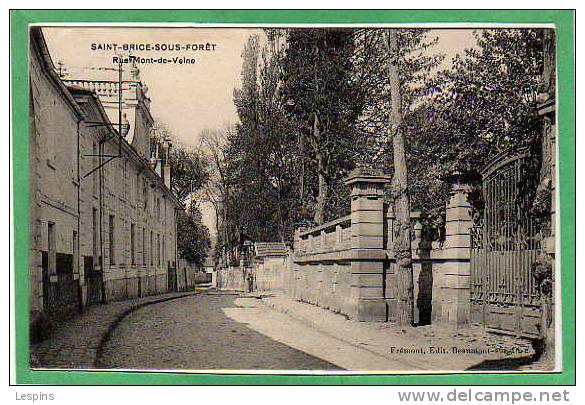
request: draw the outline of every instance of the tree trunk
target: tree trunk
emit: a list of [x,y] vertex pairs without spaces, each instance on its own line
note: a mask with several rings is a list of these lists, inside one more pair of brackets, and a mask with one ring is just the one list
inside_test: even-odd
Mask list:
[[301,166],[300,183],[299,187],[300,189],[299,193],[300,195],[301,206],[304,206],[305,188],[305,168],[304,145],[304,136],[301,130],[300,132],[298,144],[299,146],[299,154],[301,162]]
[[[555,152],[553,148],[554,144],[551,140],[551,123],[549,118],[543,116],[541,132],[542,136],[541,143],[541,167],[539,176],[539,180],[533,205],[533,210],[536,215],[550,215],[551,207],[551,198],[553,174],[552,169]],[[539,103],[555,97],[555,57],[554,34],[552,29],[546,29],[543,33],[543,69],[540,81],[540,92],[537,100]]]
[[398,318],[400,326],[412,325],[414,321],[414,294],[411,243],[410,220],[410,205],[408,193],[408,179],[404,144],[403,121],[401,107],[401,92],[399,75],[397,30],[388,30],[388,70],[391,100],[390,131],[393,147],[394,173],[392,185],[392,195],[394,203],[394,210],[396,217],[395,242],[395,254],[398,267]]
[[[317,149],[316,154],[318,169],[318,195],[316,200],[314,216],[314,221],[320,226],[324,221],[324,214],[325,206],[328,190],[328,185],[325,176],[326,169],[325,167],[323,154]],[[314,119],[313,133],[315,148],[318,149],[323,146],[320,144],[320,138],[319,121],[316,113]]]
[[315,207],[314,220],[320,226],[324,221],[324,211],[326,198],[328,190],[327,182],[323,173],[324,167],[323,162],[323,158],[321,154],[317,154],[318,168],[318,194],[316,203]]
[[555,57],[555,44],[554,29],[545,29],[543,33],[543,63],[542,86],[542,91],[548,93],[549,97],[555,97],[555,92],[556,81],[555,72],[556,68]]
[[223,244],[224,260],[229,263],[229,260],[227,256],[229,249],[228,239],[227,218],[227,202],[224,196],[223,199],[222,210],[223,222],[222,226],[223,240]]

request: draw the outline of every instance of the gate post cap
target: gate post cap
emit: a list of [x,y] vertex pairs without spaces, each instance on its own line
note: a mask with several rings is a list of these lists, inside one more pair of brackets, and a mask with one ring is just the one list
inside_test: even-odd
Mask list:
[[476,181],[481,180],[481,177],[479,173],[472,171],[454,170],[442,176],[441,179],[446,182],[454,185],[461,184],[467,184]]
[[351,171],[348,176],[344,180],[345,185],[352,185],[356,183],[378,183],[385,184],[390,182],[391,176],[385,173],[382,169],[378,168],[374,168],[358,167]]

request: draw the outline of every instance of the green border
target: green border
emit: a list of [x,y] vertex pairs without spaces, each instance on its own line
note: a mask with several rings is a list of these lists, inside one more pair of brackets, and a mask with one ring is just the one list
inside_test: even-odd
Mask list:
[[[85,384],[108,385],[179,385],[216,384],[235,385],[252,384],[273,385],[277,384],[348,385],[575,385],[575,120],[575,76],[574,11],[570,10],[300,10],[37,10],[10,10],[11,53],[13,176],[13,191],[15,281],[16,367],[16,383],[21,384],[46,384],[69,385]],[[561,228],[563,343],[563,372],[542,374],[493,374],[330,376],[239,375],[104,372],[31,371],[28,366],[28,205],[29,192],[28,151],[28,23],[64,23],[68,22],[83,23],[134,22],[275,24],[280,23],[428,23],[553,23],[557,28],[558,48],[558,114],[560,188]]]

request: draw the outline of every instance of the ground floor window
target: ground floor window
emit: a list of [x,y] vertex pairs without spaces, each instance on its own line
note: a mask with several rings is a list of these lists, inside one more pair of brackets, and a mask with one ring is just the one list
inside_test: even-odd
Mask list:
[[56,274],[56,234],[55,236],[56,230],[56,225],[52,221],[48,223],[47,235],[48,263],[48,274]]
[[109,245],[110,261],[110,265],[114,265],[115,263],[115,219],[113,215],[109,215]]
[[153,240],[153,233],[151,230],[150,235],[150,264],[153,265],[154,263],[154,257]]
[[157,234],[157,265],[161,266],[160,265],[161,263],[161,249],[160,234]]
[[144,227],[142,230],[142,264],[145,265],[147,264],[146,257],[146,230]]

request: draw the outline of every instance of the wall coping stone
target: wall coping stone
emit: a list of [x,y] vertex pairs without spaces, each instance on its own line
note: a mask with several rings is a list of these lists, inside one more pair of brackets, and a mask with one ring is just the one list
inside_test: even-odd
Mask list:
[[297,234],[301,237],[316,233],[321,231],[322,230],[328,230],[326,229],[332,228],[340,224],[351,221],[351,215],[347,215],[336,219],[313,228],[308,229],[308,230],[301,231]]
[[331,261],[357,261],[361,260],[376,261],[381,261],[389,259],[389,255],[385,250],[379,249],[346,249],[344,250],[339,250],[327,252],[315,253],[311,253],[293,256],[294,263],[305,263]]

